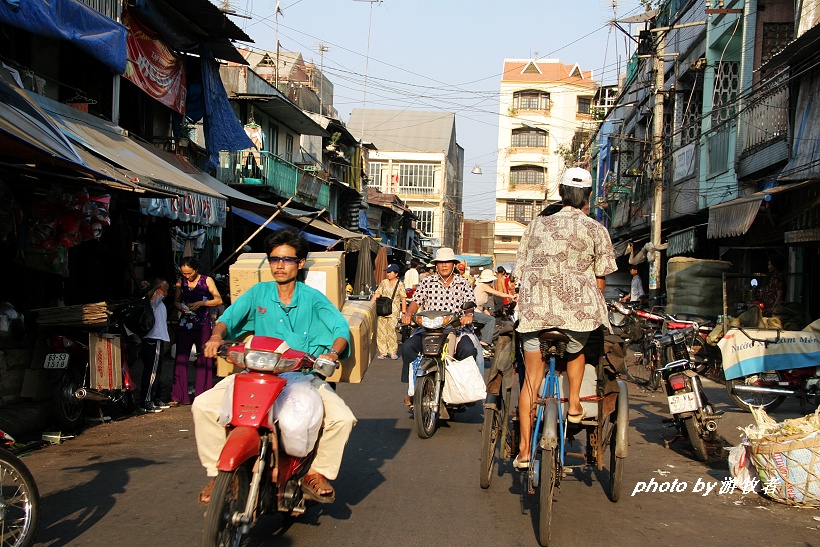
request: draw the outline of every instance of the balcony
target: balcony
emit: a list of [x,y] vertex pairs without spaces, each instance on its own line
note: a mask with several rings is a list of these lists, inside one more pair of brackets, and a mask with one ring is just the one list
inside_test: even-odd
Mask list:
[[785,138],[788,130],[789,114],[789,92],[786,77],[782,77],[772,84],[771,89],[753,98],[753,102],[739,114],[739,126],[741,130],[741,155],[748,154],[753,151],[760,148],[774,140]]
[[242,150],[233,152],[221,151],[217,177],[221,182],[231,185],[253,185],[270,187],[277,194],[287,197],[293,197],[297,202],[317,208],[328,208],[330,201],[330,186],[328,182],[317,177],[313,172],[302,169],[267,151]]

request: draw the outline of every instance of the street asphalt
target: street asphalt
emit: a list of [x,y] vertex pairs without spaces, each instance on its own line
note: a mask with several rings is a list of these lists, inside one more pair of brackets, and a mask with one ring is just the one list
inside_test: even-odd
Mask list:
[[[361,384],[340,384],[338,390],[359,419],[347,447],[340,477],[333,483],[338,493],[334,505],[314,505],[298,519],[265,516],[254,525],[244,545],[536,545],[538,500],[525,492],[521,473],[514,472],[510,462],[500,462],[489,489],[481,490],[478,479],[482,420],[480,404],[458,415],[425,441],[417,437],[411,415],[402,403],[405,386],[399,383],[398,361],[376,360]],[[751,415],[731,407],[723,386],[706,380],[707,395],[726,412],[717,429],[722,438],[711,445],[708,463],[694,461],[688,441],[676,441],[667,449],[662,439],[671,433],[661,421],[668,416],[665,396],[630,385],[630,444],[620,502],[610,503],[606,494],[608,471],[579,467],[570,470],[557,492],[554,505],[552,537],[555,545],[754,545],[765,543],[804,546],[820,544],[820,510],[785,506],[755,494],[719,493],[721,483],[728,475],[725,448],[739,441],[738,427],[751,423]],[[41,489],[42,515],[36,545],[194,545],[200,541],[204,509],[196,499],[207,480],[196,456],[190,407],[185,406],[104,424],[91,425],[74,438],[29,453],[23,457]],[[801,408],[791,400],[773,415],[779,419],[801,415]],[[678,491],[643,492],[653,481]],[[697,491],[698,485],[714,485],[712,492]]]

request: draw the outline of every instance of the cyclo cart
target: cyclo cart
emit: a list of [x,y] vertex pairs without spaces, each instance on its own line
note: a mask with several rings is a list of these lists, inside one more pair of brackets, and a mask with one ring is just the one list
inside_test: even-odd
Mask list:
[[[608,498],[615,503],[620,498],[625,460],[628,453],[629,401],[627,384],[617,377],[623,365],[623,356],[608,351],[605,357],[603,329],[591,334],[587,347],[587,362],[581,390],[581,401],[587,415],[578,425],[567,421],[568,399],[564,396],[568,391],[568,378],[557,371],[565,364],[563,357],[564,336],[556,331],[545,331],[541,336],[541,347],[546,365],[546,373],[536,400],[535,424],[532,430],[532,445],[531,456],[525,479],[528,493],[539,495],[538,541],[540,545],[549,545],[553,498],[562,480],[572,468],[595,466],[599,472],[605,468],[605,451],[609,448],[609,465]],[[581,434],[586,434],[586,444],[584,453],[567,452],[567,442]],[[583,463],[579,465],[568,465],[566,457],[582,458]]]

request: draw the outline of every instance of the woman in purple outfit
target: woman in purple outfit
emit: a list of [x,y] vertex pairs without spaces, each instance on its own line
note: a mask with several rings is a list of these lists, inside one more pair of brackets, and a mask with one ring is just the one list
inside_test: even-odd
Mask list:
[[170,405],[190,404],[187,370],[191,350],[194,345],[197,351],[195,397],[211,388],[213,384],[213,359],[204,357],[204,346],[210,337],[212,328],[209,308],[220,306],[223,302],[212,278],[198,273],[199,263],[197,258],[184,256],[180,263],[180,272],[183,277],[176,282],[175,306],[180,312],[179,327],[177,333],[175,364]]

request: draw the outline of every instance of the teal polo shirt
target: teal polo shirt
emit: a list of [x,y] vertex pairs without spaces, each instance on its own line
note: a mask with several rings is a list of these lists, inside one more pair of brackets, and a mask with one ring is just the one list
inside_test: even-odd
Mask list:
[[244,333],[251,333],[283,339],[290,347],[316,356],[327,352],[337,338],[344,338],[348,343],[348,348],[342,355],[348,355],[350,340],[350,331],[348,322],[338,309],[319,291],[302,283],[297,281],[291,303],[286,306],[280,301],[276,282],[259,282],[232,303],[218,319],[227,327],[226,339],[235,339]]

